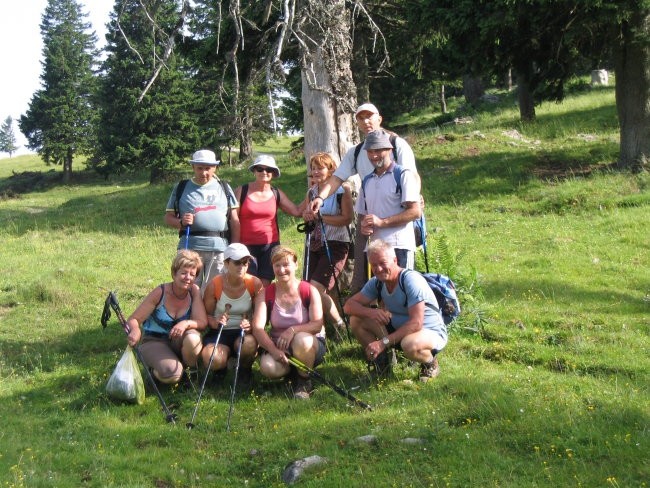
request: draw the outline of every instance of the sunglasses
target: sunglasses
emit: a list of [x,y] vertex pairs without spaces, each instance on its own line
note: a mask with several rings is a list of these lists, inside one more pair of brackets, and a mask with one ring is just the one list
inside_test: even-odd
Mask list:
[[270,173],[274,172],[274,169],[265,167],[257,166],[255,166],[254,169],[257,172],[265,172]]
[[244,259],[236,260],[232,260],[232,263],[237,266],[248,265],[250,261],[250,259],[248,258],[242,258]]

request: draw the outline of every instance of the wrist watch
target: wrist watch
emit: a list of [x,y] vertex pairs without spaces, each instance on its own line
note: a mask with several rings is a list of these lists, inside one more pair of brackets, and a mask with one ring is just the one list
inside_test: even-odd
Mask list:
[[381,341],[385,347],[388,347],[390,345],[390,341],[388,337],[386,336],[384,336]]

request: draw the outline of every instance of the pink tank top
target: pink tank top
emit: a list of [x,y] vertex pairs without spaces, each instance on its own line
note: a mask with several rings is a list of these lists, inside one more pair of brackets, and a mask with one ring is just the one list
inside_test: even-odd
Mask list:
[[309,311],[302,303],[299,298],[291,307],[286,309],[279,306],[277,301],[274,302],[270,319],[272,326],[270,330],[270,335],[274,342],[279,338],[283,331],[293,326],[303,324],[309,322]]
[[245,199],[242,203],[239,211],[240,229],[240,242],[246,245],[261,245],[268,244],[279,241],[279,233],[276,224],[277,203],[274,194],[269,200],[262,202],[254,202],[247,195]]

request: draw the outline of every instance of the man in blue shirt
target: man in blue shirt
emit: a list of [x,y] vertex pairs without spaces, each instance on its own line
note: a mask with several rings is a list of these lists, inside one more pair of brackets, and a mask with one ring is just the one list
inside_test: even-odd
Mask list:
[[[390,369],[391,363],[388,353],[391,347],[402,349],[407,359],[420,363],[419,379],[425,382],[438,375],[439,369],[436,354],[445,347],[447,340],[447,331],[439,309],[437,299],[424,278],[419,273],[403,269],[398,265],[394,247],[379,239],[372,242],[367,249],[368,258],[374,275],[363,288],[345,303],[344,310],[349,316],[352,332],[363,347],[368,360],[375,365],[378,374],[382,374]],[[372,305],[377,299],[383,304],[381,308],[376,308]]]

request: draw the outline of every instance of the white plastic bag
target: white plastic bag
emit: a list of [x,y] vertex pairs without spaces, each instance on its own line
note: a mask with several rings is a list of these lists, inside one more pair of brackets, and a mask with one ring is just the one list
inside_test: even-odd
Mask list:
[[107,394],[112,398],[117,400],[140,404],[144,403],[145,395],[145,389],[143,380],[137,360],[131,347],[129,345],[118,362],[115,369],[109,379],[106,388]]

